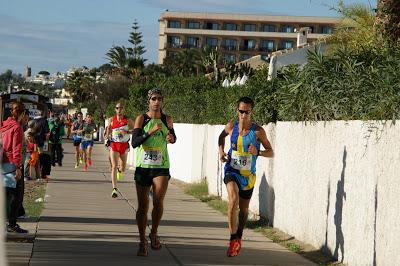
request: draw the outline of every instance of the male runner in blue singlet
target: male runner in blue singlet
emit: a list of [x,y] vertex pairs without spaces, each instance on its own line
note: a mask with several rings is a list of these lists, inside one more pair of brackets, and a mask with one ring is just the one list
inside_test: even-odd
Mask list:
[[[254,103],[252,99],[247,97],[241,97],[237,103],[237,107],[238,121],[228,123],[220,134],[218,143],[220,159],[222,162],[226,162],[225,167],[224,182],[227,188],[229,204],[228,211],[228,221],[230,233],[230,241],[226,256],[233,257],[239,254],[241,247],[241,241],[244,227],[247,221],[249,205],[256,179],[256,161],[258,156],[269,157],[273,157],[273,151],[264,129],[260,126],[252,122],[251,117],[252,111],[254,107]],[[230,138],[230,148],[228,154],[224,153],[225,139],[229,134]],[[239,206],[239,218],[236,214],[236,211]],[[260,151],[260,143],[265,149]]]

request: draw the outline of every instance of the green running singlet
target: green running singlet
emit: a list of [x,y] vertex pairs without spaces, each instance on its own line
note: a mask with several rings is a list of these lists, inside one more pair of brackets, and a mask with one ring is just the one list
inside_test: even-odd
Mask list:
[[147,132],[157,124],[162,124],[162,128],[158,131],[149,137],[137,148],[136,153],[136,167],[147,168],[169,168],[170,165],[169,160],[166,137],[169,132],[168,128],[165,125],[160,119],[152,119],[143,127],[144,132]]

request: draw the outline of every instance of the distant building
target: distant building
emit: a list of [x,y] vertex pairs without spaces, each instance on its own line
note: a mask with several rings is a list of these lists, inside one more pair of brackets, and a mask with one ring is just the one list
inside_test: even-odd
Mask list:
[[168,56],[173,56],[183,49],[194,48],[201,48],[205,46],[213,47],[217,47],[226,61],[237,62],[245,60],[256,55],[260,55],[266,58],[272,52],[279,50],[295,48],[298,35],[296,31],[302,28],[308,28],[308,41],[312,42],[327,36],[332,33],[334,26],[339,22],[339,18],[331,17],[311,17],[289,16],[252,15],[219,13],[202,13],[170,12],[168,11],[161,14],[159,21],[160,28],[159,41],[158,63],[162,64],[164,59]]
[[61,73],[56,73],[58,74],[50,75],[42,74],[38,74],[32,77],[33,76],[26,76],[25,78],[26,82],[36,83],[37,84],[48,85],[53,87],[57,89],[63,88],[65,84],[65,74]]
[[25,71],[25,75],[24,73],[25,78],[31,77],[31,67],[27,66],[26,65]]

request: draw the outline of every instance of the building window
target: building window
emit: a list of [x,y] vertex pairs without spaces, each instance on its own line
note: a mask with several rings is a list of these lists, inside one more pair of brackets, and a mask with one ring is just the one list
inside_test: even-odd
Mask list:
[[294,27],[294,26],[289,25],[285,25],[283,26],[282,27],[282,32],[291,33],[293,33],[295,28]]
[[256,41],[251,39],[246,39],[243,41],[244,47],[243,46],[244,50],[248,51],[253,50],[255,50],[256,45]]
[[224,59],[225,61],[235,63],[236,61],[236,55],[234,54],[224,54]]
[[322,26],[321,29],[321,33],[324,34],[332,34],[332,27],[328,26]]
[[261,50],[263,51],[267,51],[269,52],[274,50],[274,41],[272,40],[262,40],[261,43]]
[[248,59],[252,56],[251,55],[247,54],[242,54],[240,57],[240,61],[243,61]]
[[244,27],[244,31],[256,31],[256,25],[254,24],[245,24]]
[[206,22],[206,29],[213,30],[220,30],[220,25],[217,23],[212,22],[208,22],[207,24]]
[[294,45],[293,41],[282,41],[282,48],[285,49],[289,49],[293,48],[293,43]]
[[168,28],[181,28],[181,22],[179,21],[168,21]]
[[225,23],[224,25],[224,29],[226,30],[235,31],[237,30],[237,24],[231,23]]
[[174,48],[181,48],[182,42],[180,37],[174,36],[168,36],[168,41],[169,47]]
[[263,27],[263,31],[266,32],[276,32],[276,26],[274,25],[264,25]]
[[236,50],[237,46],[237,40],[233,39],[224,39],[224,48],[227,50]]
[[200,23],[198,22],[193,21],[189,21],[188,24],[188,28],[191,29],[200,29]]
[[199,38],[195,37],[188,37],[187,40],[187,44],[189,48],[191,48],[200,47],[199,42]]
[[218,46],[218,39],[216,38],[206,38],[206,45],[212,48],[214,48]]

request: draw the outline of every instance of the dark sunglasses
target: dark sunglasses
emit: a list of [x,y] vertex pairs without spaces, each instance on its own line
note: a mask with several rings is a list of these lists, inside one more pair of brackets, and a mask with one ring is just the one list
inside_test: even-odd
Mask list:
[[250,114],[251,110],[242,110],[238,109],[238,112],[241,114]]
[[151,97],[150,100],[154,101],[158,100],[161,101],[164,99],[161,97]]
[[115,109],[123,109],[125,107],[117,107],[119,106],[115,107]]

